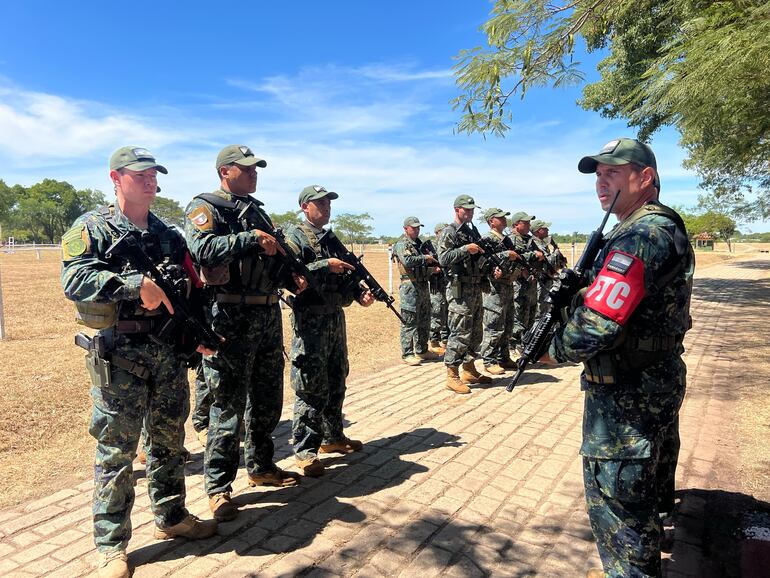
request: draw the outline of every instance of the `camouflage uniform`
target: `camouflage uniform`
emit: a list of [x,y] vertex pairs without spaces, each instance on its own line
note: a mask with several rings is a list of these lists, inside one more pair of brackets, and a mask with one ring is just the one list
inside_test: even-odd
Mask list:
[[[211,395],[208,438],[204,461],[205,488],[209,496],[230,492],[238,470],[240,429],[246,413],[244,452],[247,473],[255,475],[278,471],[273,461],[274,447],[271,435],[279,421],[283,402],[283,368],[282,322],[278,292],[279,288],[293,286],[291,276],[282,268],[278,259],[261,254],[258,237],[254,231],[257,227],[256,210],[270,222],[259,201],[251,197],[239,197],[220,189],[209,195],[198,195],[187,207],[186,235],[191,252],[211,293],[212,304],[209,312],[213,329],[226,340],[214,355],[203,357],[203,370]],[[247,203],[251,204],[246,212],[241,212]]]
[[473,362],[477,356],[482,338],[482,285],[486,282],[481,270],[481,255],[471,255],[464,246],[472,243],[473,239],[465,227],[474,226],[469,223],[461,229],[457,223],[452,223],[443,230],[439,239],[437,249],[440,265],[449,271],[450,279],[447,290],[449,336],[444,361],[446,366],[457,367],[464,363]]
[[510,236],[515,250],[526,264],[529,274],[525,277],[524,268],[516,277],[513,288],[514,315],[511,335],[510,346],[514,348],[521,345],[523,336],[535,320],[537,305],[537,282],[531,272],[537,260],[534,252],[529,243],[531,235],[523,236],[514,229]]
[[211,393],[206,382],[202,362],[196,366],[195,375],[194,398],[194,406],[191,419],[193,426],[196,432],[200,432],[208,429],[209,423],[209,415],[211,404]]
[[[576,308],[565,326],[560,328],[550,346],[549,355],[557,361],[583,361],[585,366],[580,387],[586,392],[581,453],[584,461],[584,478],[589,516],[606,575],[613,576],[661,576],[659,512],[671,512],[674,504],[674,479],[679,446],[678,412],[685,393],[686,368],[681,358],[683,336],[690,326],[689,307],[694,259],[681,219],[672,210],[652,202],[633,213],[606,236],[606,244],[598,256],[590,276],[593,282],[615,250],[638,257],[643,263],[644,296],[623,325],[585,305]],[[584,295],[585,302],[603,297],[598,281]]]
[[489,290],[483,292],[483,339],[481,345],[481,354],[485,367],[510,361],[508,345],[513,327],[513,314],[512,305],[514,280],[519,274],[520,268],[513,264],[508,257],[508,251],[503,245],[503,235],[492,229],[485,235],[499,244],[500,250],[498,257],[509,265],[508,269],[504,271],[502,277],[495,279],[493,273],[489,272]]
[[534,320],[542,314],[546,298],[554,282],[554,279],[558,271],[566,265],[566,259],[548,236],[546,239],[541,239],[532,234],[530,241],[530,247],[532,251],[536,250],[542,252],[545,256],[545,261],[533,261],[534,273],[537,284],[537,303]]
[[402,357],[406,358],[418,353],[426,353],[430,329],[431,311],[429,281],[430,272],[427,262],[427,256],[422,254],[420,250],[421,242],[418,237],[415,241],[404,235],[398,240],[393,249],[394,256],[397,260],[401,281],[399,291],[401,315],[407,323],[401,323],[400,338]]
[[124,550],[132,534],[130,515],[135,496],[132,466],[144,422],[147,426],[146,435],[148,491],[156,524],[162,528],[175,525],[186,519],[183,447],[184,423],[189,412],[189,391],[186,366],[172,343],[158,343],[150,336],[169,318],[163,306],[151,312],[142,308],[139,299],[143,275],[120,258],[106,259],[105,252],[118,237],[104,222],[108,219],[121,231],[135,234],[146,253],[159,265],[180,279],[189,279],[182,265],[186,253],[184,239],[174,230],[149,212],[147,231],[141,231],[124,216],[116,206],[108,209],[92,211],[78,218],[62,239],[63,261],[61,280],[65,295],[90,310],[83,317],[96,313],[106,319],[95,338],[105,344],[103,356],[90,352],[86,361],[93,384],[92,391],[93,410],[89,432],[97,441],[94,471],[94,491],[93,512],[95,543],[100,552]]
[[287,232],[287,241],[303,259],[319,284],[324,303],[314,302],[312,295],[303,293],[294,298],[292,317],[293,332],[290,359],[292,364],[290,378],[292,387],[296,394],[292,427],[295,453],[298,459],[307,460],[316,457],[321,444],[333,444],[344,439],[342,411],[346,388],[345,382],[349,371],[345,317],[343,309],[361,296],[362,290],[354,283],[349,283],[346,276],[331,273],[328,268],[329,255],[318,239],[325,232],[306,221]]
[[448,322],[448,306],[446,298],[446,293],[448,282],[446,276],[442,273],[431,275],[429,280],[431,309],[430,332],[430,342],[446,343],[449,335]]

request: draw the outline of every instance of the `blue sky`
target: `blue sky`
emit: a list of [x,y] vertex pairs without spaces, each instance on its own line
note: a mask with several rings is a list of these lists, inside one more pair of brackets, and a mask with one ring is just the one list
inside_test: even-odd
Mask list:
[[[5,3],[0,24],[0,176],[6,183],[30,185],[46,177],[69,181],[78,188],[97,188],[111,195],[106,163],[113,150],[128,143],[149,148],[170,172],[159,176],[163,194],[185,205],[193,195],[218,187],[213,161],[220,147],[235,143],[248,145],[269,163],[260,173],[257,195],[272,213],[296,209],[298,192],[307,184],[320,184],[340,193],[332,212],[371,213],[377,234],[399,234],[404,217],[413,214],[429,225],[452,218],[452,200],[460,193],[472,194],[482,208],[498,206],[511,211],[526,210],[552,223],[552,232],[589,231],[602,219],[590,176],[576,172],[577,161],[617,136],[633,136],[623,121],[610,121],[576,106],[580,88],[534,90],[515,104],[513,128],[505,139],[452,134],[458,115],[448,103],[458,93],[450,69],[459,50],[485,43],[479,29],[493,5],[485,0],[454,0],[411,2],[241,3],[229,12],[219,3],[197,1],[141,3],[133,5],[100,1],[54,2]],[[662,200],[668,204],[693,206],[699,193],[694,175],[681,167],[683,156],[674,131],[664,131],[653,138],[663,185]],[[596,54],[582,57],[587,79],[595,78]],[[753,223],[750,230],[769,230],[770,223]]]

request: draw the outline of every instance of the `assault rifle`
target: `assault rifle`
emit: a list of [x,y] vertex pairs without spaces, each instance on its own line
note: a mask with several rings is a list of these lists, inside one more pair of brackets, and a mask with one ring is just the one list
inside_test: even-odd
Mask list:
[[143,249],[134,232],[122,232],[107,221],[110,228],[121,236],[106,250],[105,256],[109,259],[115,256],[125,258],[134,269],[147,276],[161,288],[175,311],[160,329],[153,332],[153,338],[163,342],[175,342],[181,355],[186,359],[194,356],[198,343],[211,350],[217,350],[224,339],[216,333],[196,316],[191,309],[184,294],[188,290],[186,281],[175,280],[166,272],[160,271]]
[[496,254],[500,252],[499,243],[488,237],[482,237],[478,230],[471,223],[466,222],[459,228],[464,228],[469,234],[473,242],[482,249],[484,257],[490,263],[499,268],[504,272],[507,270],[508,259],[502,259]]
[[360,287],[368,289],[377,301],[383,302],[397,317],[401,323],[406,324],[405,321],[393,305],[395,299],[387,293],[371,274],[367,269],[360,258],[346,248],[336,235],[330,230],[326,230],[319,238],[319,243],[326,248],[331,255],[352,266],[353,270],[346,273],[346,275],[351,275],[353,279]]
[[513,390],[528,364],[534,363],[544,355],[556,330],[560,309],[569,305],[573,297],[579,290],[587,285],[588,273],[603,245],[603,230],[619,195],[618,190],[598,229],[592,232],[578,262],[574,268],[562,270],[545,300],[544,312],[527,332],[523,339],[523,349],[521,357],[516,361],[518,369],[506,389],[509,393]]
[[[420,248],[420,252],[425,255],[431,255],[434,259],[436,261],[427,267],[438,267],[441,271],[440,275],[442,275],[444,279],[447,279],[447,273],[446,268],[441,266],[438,260],[438,256],[436,248],[429,238],[421,243]],[[436,274],[431,274],[428,279],[431,292],[436,292],[438,289],[438,273]]]

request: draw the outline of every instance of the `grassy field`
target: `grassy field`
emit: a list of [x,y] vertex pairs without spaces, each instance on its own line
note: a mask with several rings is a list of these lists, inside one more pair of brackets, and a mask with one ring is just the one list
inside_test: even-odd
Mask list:
[[[59,283],[60,255],[59,251],[41,251],[39,260],[34,252],[0,253],[0,269],[4,304],[6,339],[0,342],[0,357],[3,369],[0,375],[0,469],[0,507],[45,494],[92,475],[93,441],[87,433],[90,412],[89,381],[83,362],[84,352],[73,344],[73,335],[82,328],[74,323],[74,306],[63,296]],[[348,335],[352,376],[361,375],[400,361],[397,318],[380,303],[376,303],[367,309],[354,305],[347,309]],[[388,288],[388,259],[381,247],[374,247],[366,253],[365,263],[384,287]],[[741,249],[732,255],[718,250],[712,253],[698,253],[697,261],[700,268],[743,254]],[[285,312],[285,336],[289,334],[289,314]],[[572,251],[567,247],[562,249],[569,259]],[[754,246],[753,250],[768,249]],[[578,245],[576,255],[583,248]]]

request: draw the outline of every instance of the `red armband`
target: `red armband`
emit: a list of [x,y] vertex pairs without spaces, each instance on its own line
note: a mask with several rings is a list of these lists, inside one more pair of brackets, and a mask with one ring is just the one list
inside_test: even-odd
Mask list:
[[603,267],[585,293],[584,305],[621,325],[626,323],[646,293],[644,279],[644,263],[638,257],[617,251],[613,251],[608,256]]

